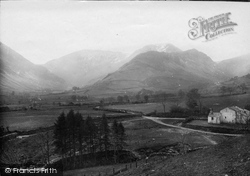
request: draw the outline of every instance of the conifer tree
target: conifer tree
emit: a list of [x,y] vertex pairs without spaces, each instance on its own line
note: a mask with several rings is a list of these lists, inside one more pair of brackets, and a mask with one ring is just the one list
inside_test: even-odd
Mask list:
[[66,122],[66,118],[64,113],[61,113],[59,117],[57,119],[55,123],[54,136],[54,144],[56,149],[55,151],[62,156],[62,159],[65,166],[67,165],[66,160],[64,160],[67,154],[67,143]]
[[114,120],[112,124],[112,139],[114,154],[114,160],[116,164],[117,161],[117,157],[118,145],[119,141],[118,132],[118,124],[116,120]]
[[107,160],[107,153],[111,145],[110,138],[110,130],[108,125],[108,121],[105,114],[103,114],[101,122],[99,128],[99,144],[100,150],[101,152],[104,146],[104,149],[106,158]]

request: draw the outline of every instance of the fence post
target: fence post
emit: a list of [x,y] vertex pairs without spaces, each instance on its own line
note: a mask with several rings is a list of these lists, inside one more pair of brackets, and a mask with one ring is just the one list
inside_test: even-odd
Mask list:
[[126,171],[128,169],[127,166],[128,165],[125,165]]
[[113,176],[115,173],[115,168],[113,168]]
[[99,171],[99,176],[101,176],[101,173]]
[[137,159],[136,162],[136,169],[138,165],[137,164]]
[[132,163],[130,163],[130,168],[132,168]]

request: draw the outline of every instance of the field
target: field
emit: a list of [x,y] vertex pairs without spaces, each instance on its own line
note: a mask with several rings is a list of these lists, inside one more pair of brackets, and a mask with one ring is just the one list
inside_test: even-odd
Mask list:
[[86,117],[89,115],[94,118],[96,118],[101,117],[104,112],[107,116],[119,116],[123,115],[120,113],[116,113],[100,111],[96,111],[91,108],[93,107],[81,106],[74,106],[70,107],[64,106],[51,106],[48,108],[41,108],[41,110],[36,110],[18,111],[4,112],[0,113],[0,122],[4,127],[8,126],[10,131],[16,130],[21,131],[26,131],[39,128],[42,127],[46,127],[53,126],[57,118],[62,112],[67,113],[71,109],[72,109],[77,112],[79,112],[84,116],[82,117]]
[[128,135],[128,140],[127,142],[130,150],[135,150],[142,147],[163,146],[170,145],[178,142],[182,142],[184,139],[184,142],[190,145],[194,148],[203,146],[208,145],[213,145],[214,143],[210,141],[212,141],[219,142],[225,138],[221,137],[206,135],[198,133],[187,133],[184,131],[179,129],[167,127],[156,123],[150,120],[141,118],[143,119],[132,120],[130,121],[124,121],[123,124],[126,130],[126,134]]
[[[107,108],[120,109],[130,109],[128,110],[143,112],[145,114],[152,112],[154,112],[156,110],[158,112],[164,112],[163,105],[160,103],[146,103],[142,104],[129,104],[119,105],[115,105],[107,106]],[[165,110],[168,111],[169,111],[170,107],[175,104],[172,102],[165,102]]]
[[[216,143],[218,143],[228,138],[218,136],[220,137],[214,136],[206,135],[198,133],[186,133],[183,131],[178,129],[172,128],[167,127],[156,123],[150,120],[139,117],[138,118],[130,120],[123,121],[123,124],[126,130],[127,138],[127,142],[128,146],[126,148],[129,150],[137,151],[138,149],[145,148],[163,147],[183,141],[184,143],[188,144],[193,148],[208,146],[212,146]],[[112,168],[115,168],[115,170],[124,168],[126,164],[118,164],[120,165],[115,165],[89,168],[77,170],[67,171],[65,173],[66,176],[73,175],[84,175],[88,176],[91,175],[95,176],[99,175],[99,171],[103,176],[106,173],[112,174]],[[139,167],[145,165],[145,161],[142,155],[142,160],[138,163]],[[173,121],[169,121],[170,123]],[[151,161],[151,159],[148,160]],[[133,168],[135,169],[133,165]]]
[[226,107],[231,106],[238,106],[244,109],[245,105],[250,104],[250,94],[243,94],[241,95],[234,95],[230,96],[218,97],[202,98],[202,104],[207,107],[209,108],[213,108],[214,111],[218,111]]

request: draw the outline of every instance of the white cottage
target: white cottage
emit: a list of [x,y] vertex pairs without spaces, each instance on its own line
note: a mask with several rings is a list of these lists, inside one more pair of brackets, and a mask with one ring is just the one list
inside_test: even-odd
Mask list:
[[208,123],[211,123],[220,124],[221,120],[220,122],[221,114],[222,113],[210,111],[209,115],[208,116]]
[[240,108],[236,106],[231,106],[233,107],[228,107],[223,109],[219,112],[214,112],[211,110],[208,116],[208,123],[217,123],[215,124],[224,123],[237,123],[246,124],[247,122],[250,118],[250,111],[249,111],[245,109]]
[[240,108],[236,106],[231,106],[233,107],[228,107],[221,110],[220,112],[222,116],[221,118],[221,122],[226,123],[240,123],[245,124],[248,122],[246,121],[250,119],[250,111],[249,111],[245,109]]

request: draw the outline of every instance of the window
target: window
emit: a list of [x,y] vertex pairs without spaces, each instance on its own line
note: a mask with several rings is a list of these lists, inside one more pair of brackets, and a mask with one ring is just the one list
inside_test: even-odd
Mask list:
[[211,117],[212,120],[215,120],[213,119],[215,118]]
[[226,120],[226,115],[225,118]]

